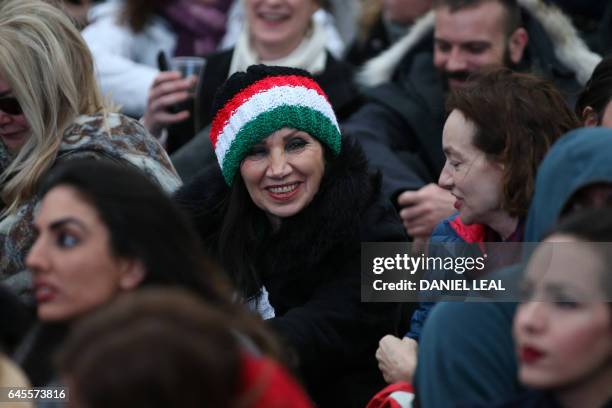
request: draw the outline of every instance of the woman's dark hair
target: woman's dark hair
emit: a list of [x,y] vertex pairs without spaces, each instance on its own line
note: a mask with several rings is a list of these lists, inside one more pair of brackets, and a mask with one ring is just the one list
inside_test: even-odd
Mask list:
[[[247,299],[258,295],[262,286],[253,261],[257,258],[256,251],[261,250],[257,244],[269,229],[269,221],[262,210],[255,205],[249,194],[242,178],[238,172],[234,180],[232,186],[223,204],[225,210],[219,240],[219,247],[220,261],[233,283],[242,295]],[[324,190],[331,181],[329,176],[329,166],[334,164],[337,158],[325,144],[321,143],[324,152],[325,170],[318,191]]]
[[199,237],[184,215],[160,187],[139,170],[134,167],[101,160],[75,160],[56,167],[42,186],[42,195],[61,184],[76,189],[83,200],[92,205],[109,231],[111,251],[115,256],[142,261],[146,273],[142,285],[164,285],[179,286],[199,293],[207,299],[218,299],[220,295],[217,289],[220,284],[215,270],[209,260],[203,257]]
[[75,325],[58,358],[60,372],[71,386],[71,396],[88,408],[125,407],[233,407],[240,396],[241,353],[247,352],[242,346],[240,336],[242,328],[222,313],[181,290],[146,289],[136,293],[127,295],[89,316]]
[[4,318],[0,323],[0,353],[12,354],[23,339],[33,323],[35,322],[35,317],[31,310],[23,304],[17,296],[7,287],[0,284],[0,309]]
[[259,295],[261,284],[254,263],[258,232],[262,236],[267,227],[267,223],[261,210],[256,207],[247,190],[242,177],[238,174],[235,178],[227,198],[224,204],[226,208],[225,214],[222,224],[219,239],[219,249],[220,261],[229,275],[232,282],[238,289],[242,296],[248,298]]
[[579,210],[563,218],[546,237],[558,234],[570,235],[582,241],[593,243],[592,247],[601,257],[605,266],[605,270],[602,274],[605,295],[609,303],[612,296],[612,253],[611,249],[612,241],[612,208],[609,207],[591,208]]
[[152,181],[143,173],[134,167],[101,160],[90,160],[71,160],[53,170],[41,190],[43,195],[58,185],[75,188],[84,201],[92,205],[109,232],[111,252],[116,256],[139,260],[144,264],[145,274],[141,286],[179,287],[197,294],[206,301],[225,311],[244,326],[250,328],[247,333],[265,353],[278,354],[277,346],[258,320],[254,319],[239,305],[232,302],[230,288],[217,267],[204,253],[199,237],[194,228],[172,200]]
[[566,104],[563,97],[551,82],[534,75],[514,72],[507,68],[487,70],[475,77],[469,86],[453,91],[447,102],[447,111],[459,110],[466,118],[475,124],[477,129],[472,143],[492,160],[504,163],[502,208],[512,216],[522,217],[526,216],[533,192],[537,167],[552,144],[565,133],[580,126],[578,119]]
[[578,97],[575,108],[575,112],[578,117],[582,119],[583,113],[587,107],[591,107],[598,118],[598,122],[600,122],[605,109],[608,104],[612,99],[612,56],[606,56],[595,68],[591,77]]

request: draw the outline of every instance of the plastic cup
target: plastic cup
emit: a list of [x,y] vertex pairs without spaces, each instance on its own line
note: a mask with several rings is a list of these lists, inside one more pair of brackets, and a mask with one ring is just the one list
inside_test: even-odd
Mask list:
[[206,59],[199,57],[175,57],[170,60],[169,68],[173,71],[179,71],[183,79],[194,75],[197,79],[196,83],[194,84],[193,91],[196,91],[200,80],[201,80],[203,70],[206,64]]

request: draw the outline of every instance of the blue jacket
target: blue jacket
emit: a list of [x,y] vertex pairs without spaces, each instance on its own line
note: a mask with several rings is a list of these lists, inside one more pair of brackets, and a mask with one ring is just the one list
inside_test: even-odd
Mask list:
[[[446,256],[455,257],[460,255],[456,253],[451,253],[455,247],[447,246],[443,248],[434,244],[451,243],[475,243],[484,242],[485,231],[485,227],[479,224],[467,225],[463,224],[457,212],[437,225],[431,235],[430,242],[429,253],[430,256]],[[403,336],[419,341],[420,334],[426,319],[435,303],[431,301],[422,301],[411,317],[410,330]],[[443,276],[436,276],[435,279],[444,278]],[[441,251],[447,252],[442,255]],[[429,275],[432,280],[434,276]]]

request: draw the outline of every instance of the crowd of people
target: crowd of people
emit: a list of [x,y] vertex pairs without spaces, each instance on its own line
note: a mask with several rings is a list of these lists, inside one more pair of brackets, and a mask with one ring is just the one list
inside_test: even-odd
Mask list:
[[[0,389],[67,389],[68,398],[20,400],[23,406],[108,407],[485,407],[612,407],[612,261],[607,243],[612,242],[612,71],[611,6],[598,1],[510,0],[104,0],[100,1],[0,0],[0,347]],[[401,243],[415,253],[452,260],[474,254],[492,257],[484,270],[460,274],[438,268],[417,274],[424,281],[499,279],[517,289],[513,298],[471,302],[467,291],[458,296],[424,289],[414,302],[373,302],[364,297],[363,243]],[[174,57],[200,57],[205,63],[197,78],[170,69]]]

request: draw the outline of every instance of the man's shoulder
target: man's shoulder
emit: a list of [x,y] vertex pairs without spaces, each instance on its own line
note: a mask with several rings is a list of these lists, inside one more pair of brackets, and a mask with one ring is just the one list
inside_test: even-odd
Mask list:
[[560,10],[550,5],[543,4],[539,2],[523,2],[522,6],[524,10],[524,24],[529,36],[528,50],[530,58],[529,64],[532,71],[536,72],[552,81],[565,92],[576,92],[588,80],[596,64],[601,60],[601,56],[590,50],[579,36],[570,18]]

